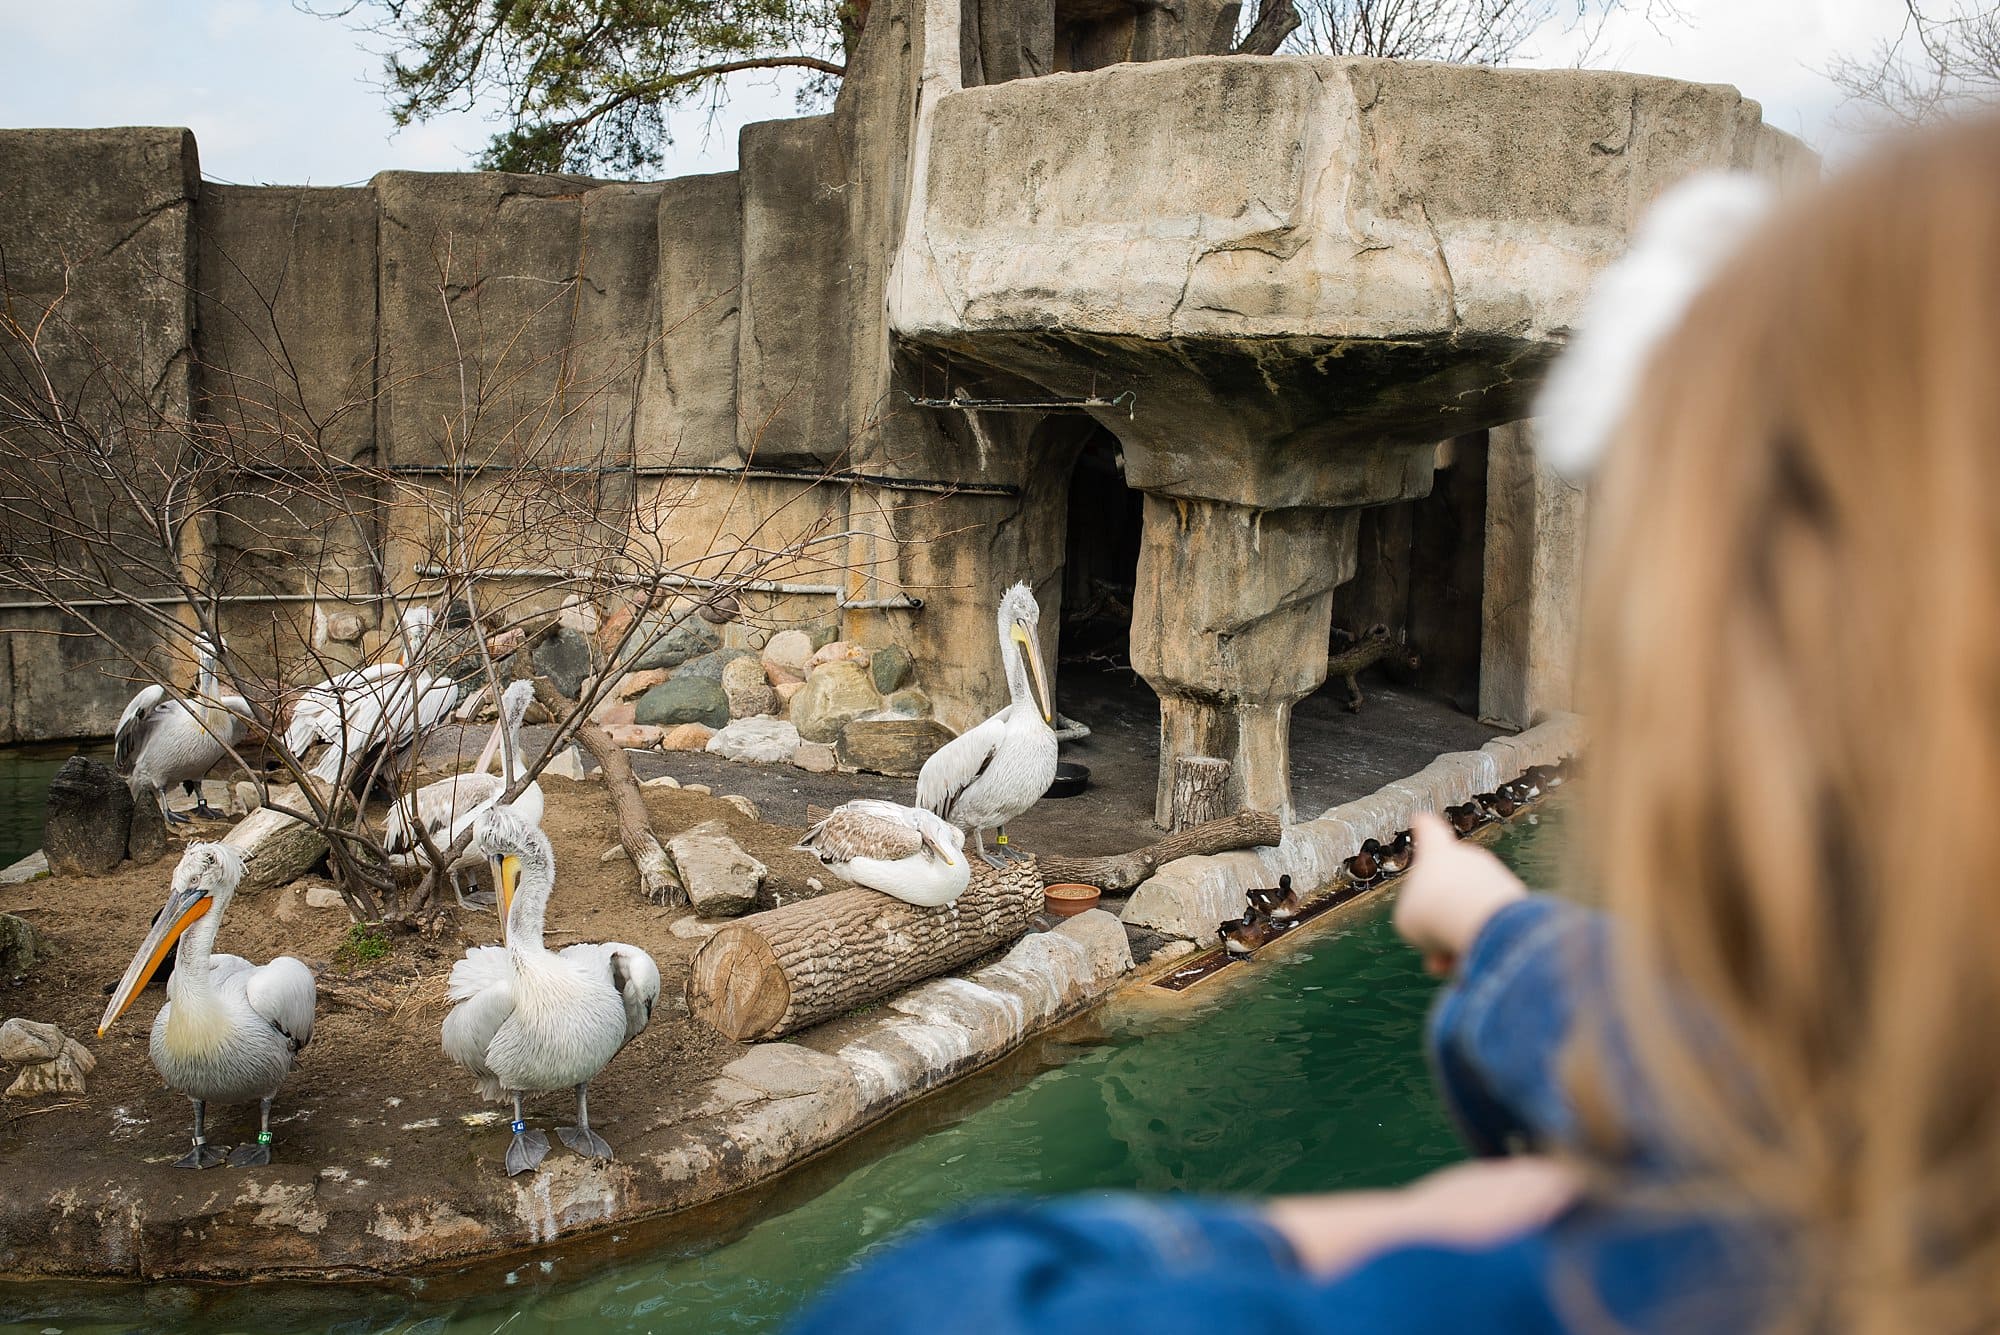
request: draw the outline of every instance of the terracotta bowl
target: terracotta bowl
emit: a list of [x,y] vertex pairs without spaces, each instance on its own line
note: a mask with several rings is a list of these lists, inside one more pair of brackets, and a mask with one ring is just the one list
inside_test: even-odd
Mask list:
[[1079,883],[1061,883],[1045,886],[1045,906],[1048,912],[1057,917],[1069,917],[1085,912],[1097,906],[1102,893],[1098,887]]

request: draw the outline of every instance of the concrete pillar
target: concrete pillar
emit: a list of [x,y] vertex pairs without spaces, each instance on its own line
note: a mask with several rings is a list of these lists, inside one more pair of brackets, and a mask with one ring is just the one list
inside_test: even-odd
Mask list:
[[1358,509],[1295,508],[1267,510],[1147,494],[1132,627],[1132,665],[1161,698],[1161,735],[1155,821],[1168,824],[1174,760],[1185,755],[1209,755],[1233,761],[1230,798],[1246,807],[1293,818],[1289,779],[1289,725],[1292,706],[1324,681],[1333,588],[1354,574]]
[[1479,709],[1482,720],[1522,728],[1550,713],[1571,708],[1585,520],[1585,491],[1556,475],[1534,452],[1531,422],[1519,422],[1492,429],[1489,435]]

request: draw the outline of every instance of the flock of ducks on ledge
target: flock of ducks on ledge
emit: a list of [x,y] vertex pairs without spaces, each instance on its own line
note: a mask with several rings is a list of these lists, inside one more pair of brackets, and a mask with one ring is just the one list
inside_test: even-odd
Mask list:
[[[1224,949],[1232,956],[1247,956],[1289,930],[1298,920],[1302,902],[1285,874],[1276,886],[1248,890],[1245,916],[1221,923],[1219,930]],[[1464,804],[1447,808],[1443,815],[1462,838],[1488,823],[1505,820],[1548,791],[1561,786],[1567,779],[1561,766],[1537,766],[1491,793],[1478,795]],[[1358,888],[1369,888],[1405,872],[1413,854],[1411,833],[1404,829],[1387,844],[1368,838],[1342,866],[1347,882]]]

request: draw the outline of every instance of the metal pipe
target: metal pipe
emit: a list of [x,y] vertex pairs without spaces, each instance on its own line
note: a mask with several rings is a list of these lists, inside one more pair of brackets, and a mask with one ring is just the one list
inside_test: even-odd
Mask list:
[[[1022,489],[1012,485],[901,477],[845,471],[840,472],[762,467],[734,468],[715,466],[575,464],[571,465],[522,465],[518,470],[525,475],[619,476],[754,479],[871,486],[891,490],[1016,498]],[[341,476],[400,476],[475,479],[485,472],[506,474],[512,467],[501,464],[458,465],[401,463],[376,465],[324,464],[311,471],[249,468],[237,470],[244,475],[282,482],[323,470]]]
[[587,579],[623,585],[652,585],[673,588],[693,588],[806,596],[833,596],[844,609],[921,609],[923,600],[903,593],[884,598],[847,600],[839,585],[759,580],[724,580],[666,573],[618,575],[589,570],[523,566],[485,568],[464,572],[429,563],[415,566],[415,574],[425,578],[442,578],[458,575],[489,579]]
[[63,611],[68,608],[114,608],[138,605],[160,606],[195,605],[212,601],[222,603],[380,603],[389,597],[380,593],[343,595],[254,593],[222,594],[197,600],[178,595],[122,598],[69,599],[60,603],[49,601],[17,601],[0,603],[0,611]]

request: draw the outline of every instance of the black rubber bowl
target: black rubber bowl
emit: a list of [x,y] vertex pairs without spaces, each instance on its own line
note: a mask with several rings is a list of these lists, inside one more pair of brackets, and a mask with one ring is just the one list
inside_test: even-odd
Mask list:
[[1047,798],[1064,798],[1081,794],[1089,785],[1089,770],[1087,766],[1069,762],[1058,762],[1054,779],[1044,794]]

